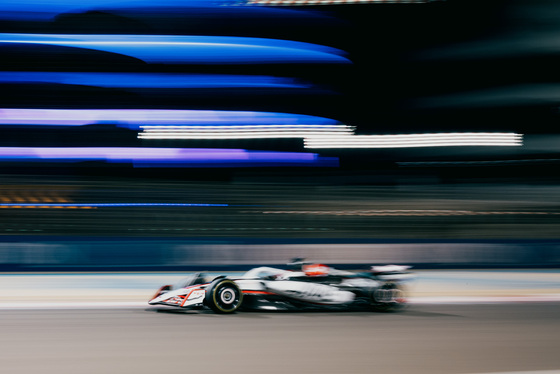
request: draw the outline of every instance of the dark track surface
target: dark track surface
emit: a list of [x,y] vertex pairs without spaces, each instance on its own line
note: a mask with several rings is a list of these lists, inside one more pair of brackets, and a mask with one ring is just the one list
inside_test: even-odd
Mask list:
[[400,314],[358,313],[241,313],[223,316],[205,313],[153,308],[121,310],[16,310],[0,312],[0,361],[4,373],[163,373],[167,372],[210,373],[479,373],[515,371],[551,370],[560,368],[558,303],[528,304],[461,305],[415,305]]

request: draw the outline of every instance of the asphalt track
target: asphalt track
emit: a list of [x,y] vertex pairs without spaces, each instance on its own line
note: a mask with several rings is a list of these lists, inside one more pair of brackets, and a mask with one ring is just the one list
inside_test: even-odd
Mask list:
[[501,271],[417,271],[417,277],[409,286],[411,304],[404,312],[391,314],[355,312],[339,313],[310,312],[304,313],[238,313],[234,315],[217,315],[202,311],[187,311],[166,307],[149,306],[146,302],[160,284],[177,281],[185,274],[122,274],[118,273],[88,274],[0,274],[0,373],[120,373],[124,374],[178,372],[193,373],[451,373],[482,373],[527,372],[541,374],[560,373],[560,280],[558,270],[505,270]]
[[0,360],[3,373],[173,373],[388,373],[480,373],[529,371],[539,373],[560,369],[560,321],[558,314],[560,302],[543,303],[511,303],[476,305],[425,304],[412,306],[406,311],[394,314],[372,313],[238,313],[234,315],[216,315],[211,313],[151,307],[122,309],[32,310],[0,310]]

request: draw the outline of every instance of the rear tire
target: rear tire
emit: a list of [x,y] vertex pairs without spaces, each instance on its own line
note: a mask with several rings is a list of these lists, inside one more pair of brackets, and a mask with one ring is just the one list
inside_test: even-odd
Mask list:
[[243,299],[243,295],[241,291],[234,281],[228,279],[220,278],[212,282],[207,289],[205,298],[205,302],[208,307],[215,312],[222,314],[234,313],[242,305]]
[[405,308],[407,302],[404,290],[402,286],[392,283],[387,283],[373,290],[371,294],[371,306],[374,311],[379,312],[395,312]]

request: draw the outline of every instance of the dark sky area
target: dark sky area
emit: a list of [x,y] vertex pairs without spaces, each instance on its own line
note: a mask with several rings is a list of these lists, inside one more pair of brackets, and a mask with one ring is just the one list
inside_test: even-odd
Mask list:
[[[383,4],[286,8],[244,7],[223,7],[210,10],[204,7],[101,7],[79,12],[64,12],[51,19],[33,20],[11,19],[6,15],[0,23],[0,31],[7,33],[215,35],[263,37],[310,42],[335,47],[347,52],[352,65],[316,64],[188,65],[149,64],[129,56],[80,48],[0,43],[0,70],[7,71],[187,72],[262,75],[295,78],[310,85],[305,89],[126,89],[67,84],[3,82],[0,86],[0,108],[142,108],[248,110],[298,113],[328,117],[356,127],[356,134],[388,134],[434,132],[517,132],[525,135],[525,145],[511,149],[477,148],[460,149],[330,150],[320,153],[341,158],[343,166],[351,169],[378,168],[380,162],[453,161],[556,160],[559,149],[556,140],[560,86],[557,60],[560,52],[560,4],[554,1],[511,1],[449,0],[417,4]],[[134,133],[105,124],[68,131],[62,137],[57,129],[26,129],[23,134],[14,128],[1,129],[2,146],[68,146],[103,145],[126,146],[139,145]],[[251,149],[301,150],[301,144],[287,141],[222,142],[218,145],[205,142],[194,143],[168,141],[156,145],[195,147],[205,146],[238,147]]]

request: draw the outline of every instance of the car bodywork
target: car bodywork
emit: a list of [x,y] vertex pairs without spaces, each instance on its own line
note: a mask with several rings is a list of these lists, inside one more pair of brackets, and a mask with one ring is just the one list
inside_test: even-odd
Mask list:
[[148,303],[152,305],[162,305],[193,309],[209,308],[217,313],[231,313],[241,310],[352,310],[395,311],[401,309],[406,303],[403,283],[414,276],[408,271],[409,267],[396,265],[372,266],[370,270],[361,272],[354,272],[335,269],[324,265],[300,263],[297,269],[284,269],[269,267],[260,267],[254,268],[239,276],[233,277],[219,276],[211,280],[202,273],[196,273],[189,276],[176,286],[166,285],[160,288]]

